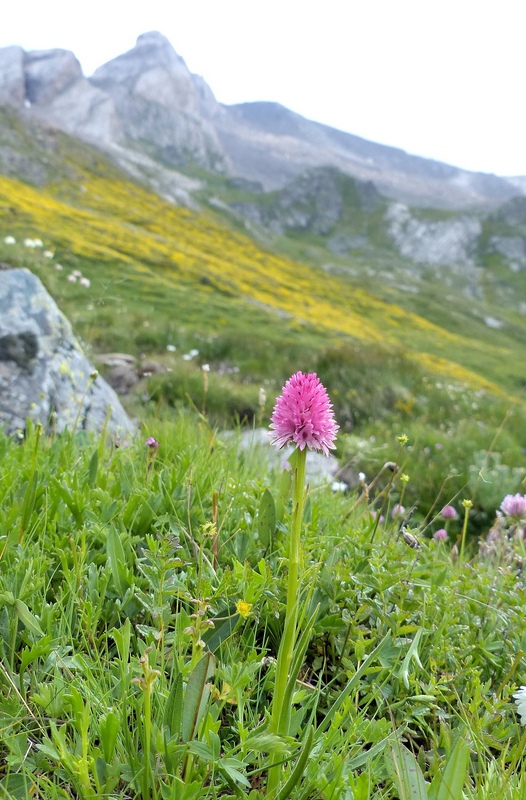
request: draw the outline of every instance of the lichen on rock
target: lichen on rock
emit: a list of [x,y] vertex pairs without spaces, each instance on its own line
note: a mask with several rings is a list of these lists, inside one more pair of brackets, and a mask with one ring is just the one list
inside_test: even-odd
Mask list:
[[48,427],[52,418],[54,427],[59,432],[75,426],[98,433],[105,427],[114,434],[131,434],[134,427],[113,390],[100,376],[94,379],[94,369],[84,354],[69,322],[59,309],[38,278],[27,269],[14,269],[0,272],[0,427],[8,434],[24,429],[29,418]]

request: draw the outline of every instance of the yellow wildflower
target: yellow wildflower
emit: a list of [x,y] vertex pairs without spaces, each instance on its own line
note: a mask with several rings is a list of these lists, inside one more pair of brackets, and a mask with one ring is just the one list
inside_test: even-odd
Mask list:
[[239,600],[236,605],[237,612],[241,617],[246,619],[250,616],[252,605],[243,600]]

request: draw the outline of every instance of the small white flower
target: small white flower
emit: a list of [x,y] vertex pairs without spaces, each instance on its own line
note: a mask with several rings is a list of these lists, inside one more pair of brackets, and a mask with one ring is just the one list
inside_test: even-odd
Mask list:
[[189,352],[189,354],[192,358],[198,356],[199,354],[199,350],[197,349],[191,349]]
[[345,482],[333,481],[331,485],[332,491],[335,492],[345,492],[348,488],[346,483]]
[[519,690],[519,691],[513,694],[514,699],[517,706],[517,712],[520,716],[520,720],[522,725],[526,725],[526,686],[522,685]]
[[41,239],[35,239],[33,242],[33,246],[39,248],[43,247],[43,243]]
[[176,346],[172,344],[168,344],[165,349],[169,352],[174,352],[177,350]]
[[36,247],[36,244],[34,240],[30,238],[26,238],[23,243],[25,247],[32,248]]
[[203,364],[202,367],[202,371],[207,372],[211,371],[210,370],[210,365],[208,364]]
[[73,274],[69,274],[67,280],[68,278],[68,281],[73,283],[77,282],[77,277]]
[[55,266],[56,270],[61,271],[63,270],[63,266],[59,263],[55,263]]
[[366,477],[365,473],[361,472],[359,472],[358,477],[361,482],[365,482],[366,478]]
[[53,258],[54,254],[53,252],[49,250],[46,250],[42,252],[44,257],[49,259]]
[[189,353],[185,354],[183,354],[182,359],[186,361],[190,361],[192,358],[191,354]]
[[82,285],[88,288],[90,287],[90,279],[89,279],[86,277],[82,277],[80,280],[81,285]]
[[4,237],[4,243],[10,245],[12,245],[16,243],[16,239],[12,236],[8,236]]
[[76,277],[78,278],[82,277],[82,275],[81,271],[77,270],[74,270],[72,274]]

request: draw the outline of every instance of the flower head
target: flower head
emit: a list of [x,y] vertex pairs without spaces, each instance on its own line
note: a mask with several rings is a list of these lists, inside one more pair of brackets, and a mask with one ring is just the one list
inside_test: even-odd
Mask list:
[[448,536],[447,531],[443,528],[438,530],[434,533],[433,538],[436,541],[443,541],[447,540]]
[[159,447],[159,442],[153,437],[148,437],[146,441],[145,440],[145,445],[151,450],[149,451],[155,452]]
[[520,720],[522,725],[526,725],[526,686],[521,686],[517,692],[513,694],[514,699],[517,706],[517,712],[520,716]]
[[448,504],[442,508],[440,514],[443,519],[453,519],[457,517],[457,513],[454,507]]
[[247,602],[243,600],[239,600],[236,605],[236,609],[238,613],[241,617],[245,619],[249,617],[251,613],[252,604]]
[[500,508],[506,515],[515,519],[519,519],[526,518],[526,495],[521,495],[518,493],[514,495],[507,495],[502,502]]
[[309,449],[321,450],[325,455],[329,456],[329,449],[335,449],[334,441],[339,427],[335,420],[332,406],[325,388],[315,373],[306,374],[299,371],[289,378],[276,402],[271,418],[270,428],[274,433],[273,443],[281,448],[290,443],[296,444],[300,450]]
[[393,506],[391,514],[393,518],[393,519],[399,517],[404,516],[406,512],[406,510],[404,506],[400,504],[397,503]]

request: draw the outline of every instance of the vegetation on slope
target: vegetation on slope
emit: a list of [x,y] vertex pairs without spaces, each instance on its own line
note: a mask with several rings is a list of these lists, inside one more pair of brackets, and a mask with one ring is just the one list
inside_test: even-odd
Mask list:
[[[85,436],[52,438],[30,429],[23,445],[0,437],[0,794],[8,800],[89,798],[263,798],[269,756],[280,753],[288,777],[314,730],[315,750],[305,763],[304,777],[284,796],[300,800],[388,800],[409,797],[461,800],[523,800],[525,787],[519,768],[524,742],[511,696],[523,679],[526,636],[522,538],[501,537],[493,551],[480,555],[474,542],[455,562],[449,542],[428,541],[413,527],[420,550],[411,548],[391,515],[400,485],[398,477],[382,495],[333,494],[327,486],[309,492],[302,538],[301,625],[313,614],[305,662],[293,696],[292,735],[282,740],[268,732],[268,707],[274,691],[275,658],[282,634],[287,563],[285,555],[290,512],[284,481],[289,474],[263,470],[262,451],[239,452],[234,438],[222,443],[204,421],[183,411],[175,422],[150,425],[144,432],[161,442],[158,451],[140,441],[119,450]],[[384,504],[387,520],[377,525],[370,510]],[[276,501],[277,523],[267,513],[269,491]],[[410,774],[420,774],[420,794],[411,794]],[[391,443],[389,456],[396,460],[398,443]]]

